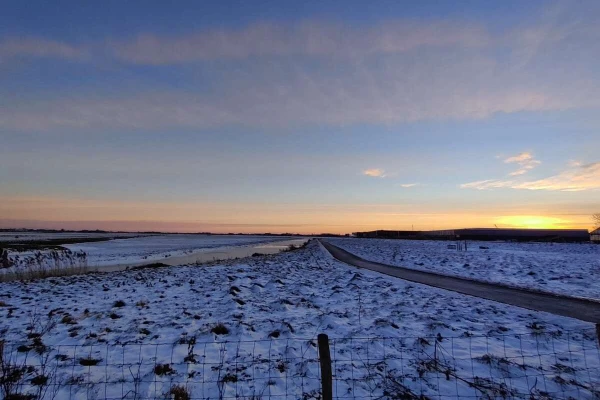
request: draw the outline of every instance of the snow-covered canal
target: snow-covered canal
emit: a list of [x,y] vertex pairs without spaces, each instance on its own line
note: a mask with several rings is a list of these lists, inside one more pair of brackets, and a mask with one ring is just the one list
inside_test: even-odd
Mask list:
[[[53,243],[61,246],[63,250],[52,251],[51,249],[20,251],[9,248],[9,257],[12,267],[1,269],[0,273],[9,274],[19,269],[32,270],[47,270],[76,267],[82,271],[96,270],[108,272],[126,269],[132,267],[156,263],[171,265],[181,265],[248,257],[254,254],[275,254],[291,246],[301,246],[309,239],[286,236],[173,234],[162,234],[119,238],[101,241],[84,241],[88,238],[83,238],[81,243],[70,243],[69,238],[65,239],[67,244]],[[53,237],[48,237],[44,240],[57,240]]]
[[[223,247],[209,247],[186,251],[182,255],[180,251],[164,254],[162,259],[155,255],[150,260],[172,266],[204,263],[214,261],[222,261],[247,257],[257,254],[264,255],[275,254],[285,250],[292,246],[298,247],[303,245],[308,241],[308,237],[299,239],[279,239],[275,241],[247,244],[249,243],[221,246]],[[119,262],[114,264],[98,266],[99,270],[108,272],[126,269],[129,267],[141,266],[149,263],[147,258],[142,257],[143,261],[139,259],[135,261]],[[66,246],[75,248],[77,246]]]

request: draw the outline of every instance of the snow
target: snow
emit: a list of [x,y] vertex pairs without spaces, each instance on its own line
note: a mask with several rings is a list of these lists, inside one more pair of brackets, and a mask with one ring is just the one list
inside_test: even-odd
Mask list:
[[[9,251],[8,257],[14,266],[7,268],[0,269],[0,274],[10,274],[20,270],[31,270],[38,271],[68,268],[78,270],[88,270],[117,268],[151,263],[177,257],[189,256],[211,251],[215,249],[236,248],[244,246],[261,245],[289,239],[289,237],[275,236],[176,234],[164,234],[162,235],[140,236],[95,242],[89,242],[60,245],[66,250],[16,251]],[[60,234],[53,234],[46,237],[48,239],[61,239]],[[98,237],[93,235],[80,238]]]
[[[31,331],[43,331],[49,320],[58,322],[40,338],[51,351],[57,381],[72,378],[71,384],[58,387],[58,398],[153,398],[167,392],[174,383],[184,383],[196,398],[272,397],[283,398],[318,398],[320,384],[315,339],[320,332],[329,334],[334,362],[335,396],[342,398],[382,397],[385,391],[398,394],[407,391],[432,397],[486,397],[467,382],[473,381],[492,398],[507,387],[514,398],[543,397],[542,391],[578,398],[592,398],[600,383],[597,372],[600,363],[593,325],[572,319],[528,310],[390,278],[370,271],[356,269],[335,260],[314,240],[305,249],[264,257],[219,262],[211,266],[183,266],[47,279],[28,283],[15,282],[0,284],[0,333],[11,346],[30,345]],[[168,364],[172,371],[165,375],[155,374],[155,364]],[[90,357],[99,361],[97,366],[81,366],[77,360]],[[210,331],[220,322],[229,330],[225,335]]]
[[217,248],[232,246],[244,246],[272,242],[276,240],[289,239],[287,237],[237,235],[216,235],[173,234],[167,235],[152,236],[122,239],[100,242],[92,242],[76,244],[70,244],[62,246],[74,252],[83,251],[87,254],[88,265],[94,267],[121,264],[130,264],[148,261],[159,261],[169,257],[176,257]]
[[364,259],[390,265],[496,283],[572,296],[596,299],[600,299],[600,246],[592,244],[483,242],[467,241],[467,251],[448,250],[448,245],[456,242],[380,239],[334,238],[329,242]]

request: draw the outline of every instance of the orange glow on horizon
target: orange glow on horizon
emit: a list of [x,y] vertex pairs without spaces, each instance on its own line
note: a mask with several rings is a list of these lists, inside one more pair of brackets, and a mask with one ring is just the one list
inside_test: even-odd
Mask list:
[[547,216],[533,215],[518,215],[514,216],[504,216],[497,219],[495,223],[501,227],[507,226],[511,227],[535,229],[556,229],[571,228],[571,221],[560,218]]
[[416,204],[282,204],[240,203],[235,204],[127,202],[54,198],[18,198],[0,197],[0,228],[64,229],[71,230],[97,229],[115,231],[209,232],[220,233],[298,233],[305,234],[326,233],[347,233],[380,229],[389,230],[429,230],[485,227],[560,228],[571,228],[586,229],[591,228],[591,213],[569,214],[565,217],[565,210],[559,210],[554,214],[538,215],[526,212],[510,213],[505,210],[471,209],[428,207]]

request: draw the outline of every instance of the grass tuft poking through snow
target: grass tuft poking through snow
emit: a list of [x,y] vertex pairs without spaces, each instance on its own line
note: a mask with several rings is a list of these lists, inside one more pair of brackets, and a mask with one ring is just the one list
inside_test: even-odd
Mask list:
[[189,400],[192,398],[191,394],[188,389],[184,386],[180,385],[173,385],[168,393],[172,396],[173,396],[173,400]]
[[89,357],[87,358],[80,358],[79,360],[79,364],[83,366],[95,366],[99,364],[102,360]]
[[122,300],[117,300],[113,305],[114,308],[120,308],[125,306],[127,304]]
[[210,331],[217,335],[225,335],[229,334],[230,331],[229,330],[224,324],[220,323],[217,323]]
[[169,364],[157,364],[154,368],[154,373],[159,376],[170,375],[174,373],[175,372],[171,367]]

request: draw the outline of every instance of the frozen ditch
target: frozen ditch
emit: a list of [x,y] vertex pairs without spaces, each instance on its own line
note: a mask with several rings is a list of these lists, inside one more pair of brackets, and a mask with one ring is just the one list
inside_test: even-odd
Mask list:
[[286,249],[291,246],[300,246],[307,242],[308,238],[301,238],[236,235],[152,235],[103,241],[68,244],[61,245],[61,247],[47,250],[17,251],[9,249],[5,267],[0,269],[0,277],[8,278],[13,276],[18,279],[22,276],[26,277],[28,273],[39,274],[61,270],[68,274],[82,273],[96,270],[106,272],[122,270],[133,267],[157,263],[169,265],[195,264],[213,261],[247,257],[256,254],[273,254]]

